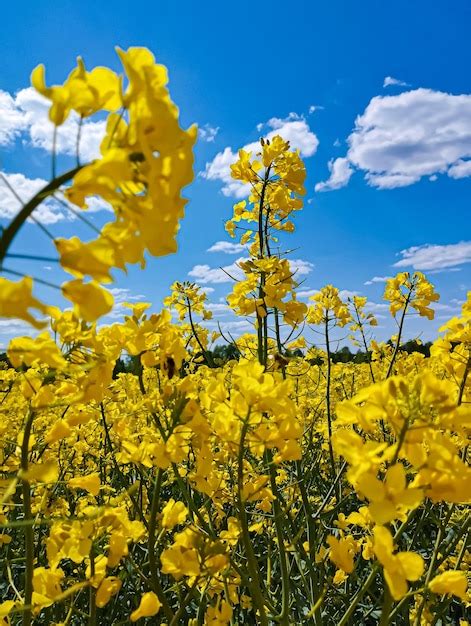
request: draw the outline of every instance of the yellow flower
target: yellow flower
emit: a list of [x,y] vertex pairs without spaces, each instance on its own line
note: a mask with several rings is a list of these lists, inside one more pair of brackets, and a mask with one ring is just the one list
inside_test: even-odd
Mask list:
[[407,581],[418,581],[424,572],[424,562],[422,558],[419,554],[412,552],[403,552],[393,553],[393,538],[389,530],[383,526],[376,526],[373,531],[373,548],[376,556],[383,567],[385,580],[392,596],[394,600],[399,600],[407,593],[408,589]]
[[52,483],[57,481],[59,474],[59,468],[56,461],[49,461],[47,462],[34,464],[30,464],[26,472],[21,472],[21,478],[30,482],[37,482]]
[[50,569],[43,567],[34,568],[33,577],[33,596],[32,600],[34,605],[44,606],[48,606],[52,604],[56,596],[60,595],[62,591],[60,583],[64,577],[64,572],[59,568]]
[[100,477],[98,473],[93,473],[84,476],[80,476],[75,478],[70,479],[67,483],[68,486],[73,489],[77,489],[79,488],[89,492],[90,493],[95,496],[97,496],[99,492],[100,488]]
[[141,597],[139,606],[136,610],[131,613],[130,620],[134,622],[143,617],[150,617],[156,615],[159,611],[162,605],[158,598],[154,592],[146,592]]
[[334,562],[337,567],[347,573],[347,574],[352,572],[354,568],[354,561],[353,557],[358,550],[357,544],[351,535],[338,539],[332,535],[328,535],[327,542],[330,548],[329,559]]
[[122,584],[121,580],[114,576],[109,577],[105,577],[100,584],[97,591],[96,596],[96,604],[98,608],[102,608],[108,603],[112,596],[116,595],[120,589]]
[[66,420],[60,419],[49,429],[45,436],[45,442],[50,444],[65,438],[69,436],[72,431]]
[[182,523],[186,520],[188,513],[188,508],[181,502],[176,502],[172,497],[164,507],[162,511],[162,527],[167,529],[171,529],[175,526]]
[[111,293],[100,287],[99,284],[93,281],[86,284],[78,279],[62,284],[62,294],[74,304],[74,309],[81,318],[87,321],[92,322],[109,312],[113,305],[114,299]]
[[38,320],[29,312],[29,309],[35,309],[44,314],[49,313],[49,308],[38,300],[32,296],[33,281],[30,277],[26,277],[15,283],[0,276],[0,317],[17,318],[26,321],[36,328],[43,328],[47,322]]
[[35,337],[17,337],[11,340],[8,349],[8,356],[13,366],[18,367],[22,364],[29,366],[41,364],[46,364],[53,368],[62,368],[67,364],[59,348],[46,331]]
[[369,472],[365,473],[358,479],[357,484],[359,490],[370,500],[369,509],[370,515],[377,524],[382,525],[388,523],[397,518],[403,518],[405,512],[417,508],[421,503],[423,499],[423,491],[420,489],[408,487],[406,481],[406,477],[404,466],[400,463],[396,463],[387,470],[384,483],[377,479],[375,475]]
[[467,590],[468,584],[466,572],[454,570],[446,571],[434,577],[429,583],[429,587],[432,592],[436,594],[442,595],[446,594],[453,595],[460,598],[464,602],[466,602],[468,597]]

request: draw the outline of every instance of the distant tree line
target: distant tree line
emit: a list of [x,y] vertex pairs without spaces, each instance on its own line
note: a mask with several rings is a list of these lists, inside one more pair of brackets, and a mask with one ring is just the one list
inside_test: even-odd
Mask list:
[[[332,363],[363,363],[368,362],[371,357],[371,351],[366,352],[361,350],[354,352],[347,346],[346,345],[334,352],[331,351]],[[221,366],[231,360],[238,360],[240,356],[239,349],[233,344],[226,344],[224,345],[217,345],[211,350],[207,350],[215,366]],[[115,364],[113,372],[113,378],[117,378],[120,373],[130,373],[135,375],[139,374],[141,367],[139,356],[128,356],[119,357]],[[430,352],[431,342],[421,343],[416,340],[409,340],[400,346],[400,350],[409,353],[418,352],[429,358]],[[299,348],[295,350],[286,350],[282,356],[288,359],[294,357],[304,357],[304,352]],[[8,367],[12,367],[5,352],[0,352],[0,365],[3,361]],[[322,365],[323,361],[322,357],[318,356],[311,360],[312,364]],[[187,364],[183,364],[181,374],[185,371]],[[392,345],[391,341],[387,341],[388,345]]]

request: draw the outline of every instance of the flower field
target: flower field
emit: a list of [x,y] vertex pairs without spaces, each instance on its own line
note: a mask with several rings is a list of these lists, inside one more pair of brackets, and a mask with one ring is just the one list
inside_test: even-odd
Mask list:
[[[385,344],[373,339],[377,321],[363,296],[347,297],[330,284],[317,291],[306,304],[297,298],[298,278],[284,249],[293,246],[296,214],[303,206],[305,167],[299,153],[280,136],[261,140],[257,152],[240,151],[231,176],[247,187],[246,200],[236,203],[226,223],[227,234],[247,249],[249,258],[239,263],[244,277],[235,281],[227,301],[235,316],[252,321],[253,331],[237,337],[209,330],[204,323],[212,317],[205,292],[197,284],[175,281],[160,313],[149,313],[150,303],[128,303],[122,320],[107,326],[98,321],[113,308],[112,271],[177,252],[176,237],[186,202],[181,192],[192,180],[196,126],[183,130],[167,88],[167,72],[144,47],[118,51],[124,75],[102,67],[87,71],[81,58],[63,85],[47,86],[43,65],[32,71],[32,86],[50,102],[49,118],[58,129],[73,111],[82,120],[105,113],[107,120],[99,159],[54,174],[49,184],[25,204],[0,234],[0,317],[26,320],[38,333],[12,339],[0,368],[0,625],[113,625],[128,624],[251,625],[467,625],[471,475],[468,444],[471,425],[471,291],[459,316],[445,322],[427,354],[402,349],[410,315],[432,320],[439,294],[424,274],[403,272],[385,282],[384,300],[397,324],[397,333]],[[11,269],[15,237],[42,202],[57,194],[78,219],[91,225],[92,239],[55,238],[50,249],[70,278],[59,287],[72,308],[53,307],[39,281]],[[333,345],[341,332],[363,351],[362,362],[335,360]],[[110,205],[112,219],[99,230],[87,220],[87,202],[96,197]],[[231,358],[218,358],[214,342],[231,346]],[[117,371],[120,359],[130,359],[134,371]]]

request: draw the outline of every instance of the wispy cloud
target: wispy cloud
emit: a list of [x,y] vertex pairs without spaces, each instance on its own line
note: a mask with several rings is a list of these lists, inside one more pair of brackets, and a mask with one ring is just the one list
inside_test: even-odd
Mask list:
[[220,129],[217,127],[211,126],[208,122],[202,126],[199,127],[198,131],[200,138],[204,141],[208,143],[213,143]]
[[410,84],[404,81],[395,78],[390,76],[386,76],[383,83],[383,88],[390,87],[388,86],[393,86],[410,87]]
[[392,277],[389,276],[374,276],[374,277],[364,283],[364,285],[371,285],[375,283],[384,283]]
[[456,268],[461,265],[471,262],[471,241],[464,241],[454,244],[439,245],[435,244],[426,244],[419,246],[414,246],[403,250],[399,253],[402,258],[393,265],[396,267],[411,267],[417,270],[422,270],[437,271],[447,269],[451,270]]
[[218,252],[228,254],[239,254],[245,251],[246,247],[240,244],[226,241],[216,241],[211,247],[207,249],[207,252]]

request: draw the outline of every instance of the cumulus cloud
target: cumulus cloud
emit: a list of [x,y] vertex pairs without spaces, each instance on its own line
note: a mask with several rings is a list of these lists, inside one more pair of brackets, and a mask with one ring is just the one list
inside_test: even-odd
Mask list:
[[[47,181],[41,178],[30,179],[21,173],[12,173],[0,172],[0,218],[11,219],[21,208],[23,204],[27,202],[46,185]],[[29,218],[28,222],[38,221],[44,224],[53,224],[66,219],[71,220],[75,219],[74,213],[66,209],[67,202],[63,196],[59,193],[60,202],[52,197],[47,198],[35,210],[33,215],[34,219]],[[103,210],[111,210],[110,205],[97,197],[87,198],[88,212],[95,212]],[[73,207],[75,211],[79,211],[78,207]]]
[[133,294],[131,290],[127,288],[114,287],[107,290],[113,295],[114,303],[112,310],[105,316],[105,319],[112,320],[122,320],[124,316],[130,313],[130,310],[124,307],[124,303],[140,302],[147,301],[146,295],[140,294]]
[[209,283],[214,284],[232,282],[232,280],[240,280],[243,278],[244,274],[239,265],[240,262],[248,260],[246,258],[242,257],[231,264],[221,267],[212,268],[206,264],[199,264],[194,266],[188,273],[189,276],[195,279],[198,283],[205,284]]
[[289,259],[290,267],[292,272],[298,277],[307,275],[312,272],[314,268],[314,264],[308,261],[300,259]]
[[232,336],[236,337],[244,333],[250,332],[254,332],[254,326],[249,321],[245,320],[239,320],[235,321],[207,321],[204,325],[213,330],[217,330],[221,329],[224,334],[228,333]]
[[198,132],[201,139],[206,142],[210,143],[214,142],[215,139],[219,131],[219,127],[214,127],[207,123],[199,128]]
[[383,88],[385,88],[389,86],[397,86],[408,87],[411,85],[406,82],[395,78],[390,76],[386,76],[383,83]]
[[[277,134],[289,141],[292,148],[299,149],[302,157],[310,157],[315,153],[319,144],[318,138],[311,130],[305,118],[295,113],[290,113],[287,118],[272,118],[267,122],[256,126],[260,133],[264,128],[270,129],[264,136],[269,140]],[[220,180],[223,184],[222,191],[225,196],[240,198],[247,196],[250,191],[250,185],[245,185],[231,178],[230,166],[238,160],[238,152],[227,146],[223,151],[218,153],[211,162],[206,163],[205,171],[200,174],[208,180]],[[242,149],[255,153],[259,151],[261,145],[257,141],[245,145]]]
[[353,171],[347,158],[341,157],[343,158],[332,159],[328,165],[330,173],[330,176],[328,180],[324,182],[320,182],[315,185],[315,191],[324,191],[338,189],[345,186],[348,182],[353,173]]
[[393,265],[396,267],[412,267],[416,270],[424,270],[433,271],[447,269],[451,270],[456,268],[460,265],[471,262],[471,241],[463,241],[458,243],[444,245],[426,244],[419,246],[414,246],[404,250],[399,253],[402,258]]
[[25,321],[14,319],[2,319],[0,322],[0,350],[5,351],[11,339],[21,336],[35,336],[40,332]]
[[205,305],[205,308],[212,312],[214,316],[222,316],[226,315],[231,312],[230,308],[227,304],[223,303],[209,303]]
[[0,145],[5,146],[11,144],[14,139],[20,135],[27,125],[24,113],[16,107],[15,99],[7,92],[0,90]]
[[[347,140],[349,148],[345,158],[348,163],[341,162],[343,172],[348,171],[347,167],[363,171],[368,184],[379,189],[389,189],[411,185],[425,176],[433,177],[439,174],[446,174],[454,179],[471,175],[471,94],[456,95],[420,88],[392,96],[377,96],[372,99],[363,113],[356,120],[354,129]],[[338,159],[332,163],[330,179],[317,185],[320,190],[336,189],[347,184],[351,174],[342,178],[334,167]]]
[[[11,219],[21,208],[23,203],[28,201],[41,189],[48,183],[40,178],[30,179],[19,173],[8,173],[2,172],[0,176],[0,218]],[[60,204],[56,203],[52,200],[46,200],[34,211],[34,218],[44,224],[53,224],[66,218],[64,210]],[[10,187],[15,191],[18,197],[13,194]]]
[[[6,91],[0,91],[0,145],[9,145],[14,140],[21,137],[35,147],[50,151],[52,147],[53,132],[54,128],[48,117],[49,101],[32,88],[30,87],[19,91],[14,97]],[[105,130],[106,121],[96,121],[84,120],[81,131],[80,150],[80,157],[85,162],[96,158],[99,154],[99,145]],[[58,154],[76,155],[76,142],[79,125],[79,117],[76,113],[72,112],[64,124],[57,129],[56,144],[56,150]]]
[[374,277],[364,283],[364,285],[371,285],[375,283],[384,283],[392,277],[389,276],[374,276]]
[[[232,282],[235,280],[240,280],[244,278],[244,273],[240,266],[240,263],[249,260],[245,257],[241,257],[232,263],[225,266],[213,268],[206,264],[199,264],[194,266],[187,274],[194,279],[199,283],[204,284],[215,284]],[[293,273],[297,277],[308,275],[314,269],[314,265],[310,262],[302,259],[289,259],[290,267]]]
[[471,176],[471,160],[462,160],[460,159],[453,165],[449,168],[448,172],[448,176],[455,179],[465,178],[466,177]]
[[319,290],[317,289],[309,289],[305,290],[301,290],[297,292],[297,296],[302,299],[311,297],[312,296],[319,292]]
[[218,252],[228,254],[239,254],[245,251],[246,247],[244,245],[236,243],[225,241],[216,241],[211,247],[207,249],[207,252]]

